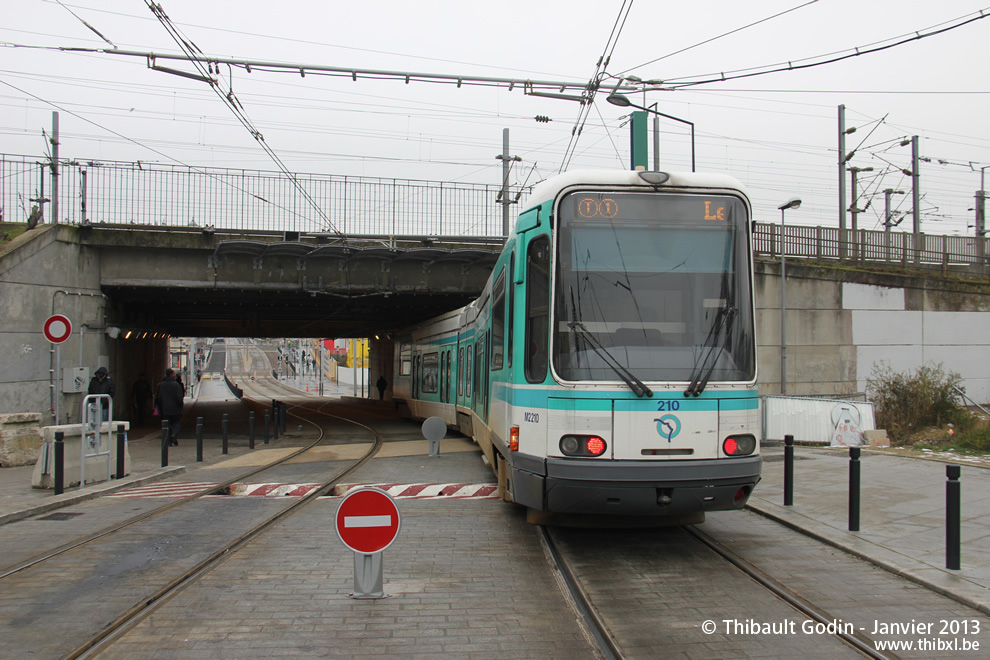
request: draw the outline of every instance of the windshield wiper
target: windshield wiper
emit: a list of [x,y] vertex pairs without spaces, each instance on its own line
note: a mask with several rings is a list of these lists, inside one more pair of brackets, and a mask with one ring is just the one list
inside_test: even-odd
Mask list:
[[568,323],[568,327],[577,332],[590,344],[592,348],[602,359],[623,381],[638,397],[652,397],[653,391],[613,357],[591,332],[579,321],[572,321]]
[[[723,330],[728,339],[737,310],[734,305],[725,304],[719,311],[710,334],[711,344],[701,363],[697,365],[696,370],[688,387],[684,392],[684,396],[698,396],[704,391],[710,378],[725,347],[725,342],[721,340]],[[705,371],[705,366],[714,351],[716,355]],[[716,342],[718,346],[717,353],[715,347]]]

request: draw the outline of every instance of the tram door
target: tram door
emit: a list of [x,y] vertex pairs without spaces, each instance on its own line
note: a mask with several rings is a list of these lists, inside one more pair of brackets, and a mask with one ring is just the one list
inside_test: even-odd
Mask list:
[[420,371],[420,357],[416,355],[413,362],[412,385],[412,399],[418,399],[420,386],[419,387]]

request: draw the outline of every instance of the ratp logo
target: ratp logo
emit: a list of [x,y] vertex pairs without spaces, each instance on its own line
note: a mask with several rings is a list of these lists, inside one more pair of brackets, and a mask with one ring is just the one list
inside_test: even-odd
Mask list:
[[681,424],[678,418],[673,415],[669,414],[653,420],[657,423],[657,431],[661,436],[666,438],[669,444],[680,432],[681,428]]

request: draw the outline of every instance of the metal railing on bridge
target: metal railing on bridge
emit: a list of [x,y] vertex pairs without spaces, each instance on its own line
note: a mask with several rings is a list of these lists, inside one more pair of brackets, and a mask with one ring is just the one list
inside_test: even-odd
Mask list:
[[754,234],[754,250],[757,255],[771,258],[780,257],[782,248],[786,257],[853,261],[867,263],[885,263],[908,268],[964,268],[984,273],[990,271],[990,239],[985,237],[920,234],[905,232],[860,230],[843,232],[837,228],[791,225],[785,226],[782,240],[780,224],[756,223]]
[[[503,236],[500,186],[478,184],[295,173],[295,182],[280,173],[241,169],[187,167],[140,162],[84,161],[62,161],[59,168],[58,223],[76,224],[136,225],[169,227],[193,226],[256,231],[338,232],[349,235],[394,235],[496,237]],[[45,222],[52,222],[50,160],[0,154],[0,220],[25,223],[35,205],[40,207]],[[525,197],[526,190],[510,186],[509,196],[513,202]]]

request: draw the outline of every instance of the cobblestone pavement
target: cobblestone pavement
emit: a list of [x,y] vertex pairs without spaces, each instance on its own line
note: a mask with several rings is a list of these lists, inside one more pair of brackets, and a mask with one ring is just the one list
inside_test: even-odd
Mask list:
[[[538,537],[519,509],[496,500],[437,500],[402,500],[403,532],[384,558],[385,600],[361,601],[347,597],[353,586],[353,558],[332,532],[337,499],[323,499],[225,560],[202,580],[174,597],[108,651],[109,657],[262,657],[282,655],[518,657],[597,656],[548,567]],[[704,529],[826,609],[856,626],[872,627],[875,621],[903,624],[951,621],[959,634],[926,636],[937,641],[966,638],[987,647],[990,575],[990,532],[983,523],[990,512],[990,475],[984,466],[962,466],[962,569],[955,572],[944,567],[945,464],[864,451],[861,532],[847,532],[848,455],[845,451],[800,447],[795,468],[795,505],[783,507],[781,449],[765,449],[764,479],[749,502],[754,513],[710,514]],[[755,598],[752,585],[714,577],[725,573],[702,554],[708,550],[660,535],[667,543],[629,556],[603,553],[607,543],[572,543],[582,554],[584,573],[634,655],[642,657],[832,656],[849,650],[825,637],[809,652],[806,639],[728,634],[723,626],[710,635],[699,629],[717,605],[727,620],[800,621],[780,604]],[[192,441],[173,448],[171,468],[159,467],[160,447],[153,430],[131,432],[132,475],[118,482],[72,490],[59,498],[30,488],[30,468],[0,469],[0,522],[25,518],[2,526],[0,550],[4,565],[157,503],[153,500],[101,497],[143,481],[218,482],[299,442],[297,428],[277,443],[250,451],[243,437],[232,438],[229,456],[220,455],[215,431],[210,437],[206,463],[196,463]],[[494,480],[475,446],[460,438],[444,439],[440,458],[429,458],[415,426],[392,418],[387,405],[367,402],[368,414],[387,422],[386,451],[347,480],[356,483],[489,483]],[[361,439],[341,436],[342,447],[286,465],[280,479],[310,483],[360,448]],[[676,557],[689,553],[702,570],[696,574],[642,568],[662,550]],[[221,498],[232,521],[269,506],[260,498]],[[60,596],[85,605],[86,593],[60,594],[56,582],[37,601],[18,605],[25,611],[49,609]],[[32,622],[10,610],[0,614],[0,630],[31,631]],[[608,562],[620,561],[641,571],[632,581],[609,580]],[[220,409],[241,410],[237,402],[201,402],[211,419]],[[964,621],[980,622],[981,631],[969,635],[957,628]],[[944,656],[935,648],[927,653],[897,651],[904,657]],[[106,574],[126,577],[126,560]],[[71,514],[67,520],[42,520],[50,512]],[[909,635],[880,635],[879,639],[908,640]],[[91,557],[90,569],[107,563]],[[33,629],[41,640],[51,631]],[[802,533],[783,529],[772,518]],[[697,599],[687,609],[683,598]]]

